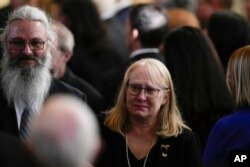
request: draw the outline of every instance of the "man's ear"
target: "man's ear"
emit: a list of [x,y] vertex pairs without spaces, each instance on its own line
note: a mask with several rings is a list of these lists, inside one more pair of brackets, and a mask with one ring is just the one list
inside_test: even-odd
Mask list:
[[135,41],[136,38],[137,40],[139,36],[139,32],[138,29],[134,28],[132,31],[132,37]]
[[67,63],[71,58],[73,54],[71,51],[66,51],[64,54],[64,61]]
[[165,51],[164,44],[162,42],[159,47],[160,53],[162,53],[162,55]]

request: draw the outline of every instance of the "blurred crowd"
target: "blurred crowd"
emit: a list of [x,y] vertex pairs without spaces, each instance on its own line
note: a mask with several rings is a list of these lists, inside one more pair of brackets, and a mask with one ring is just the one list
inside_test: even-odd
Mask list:
[[231,152],[237,150],[250,151],[250,131],[248,127],[250,121],[250,0],[10,0],[0,10],[0,30],[1,36],[0,59],[0,158],[5,166],[74,167],[113,167],[149,166],[206,167],[229,167]]

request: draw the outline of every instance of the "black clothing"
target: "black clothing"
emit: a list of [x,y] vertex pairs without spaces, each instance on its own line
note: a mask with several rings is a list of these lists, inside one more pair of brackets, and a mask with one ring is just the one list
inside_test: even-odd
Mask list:
[[28,153],[27,148],[26,150],[23,144],[22,144],[20,140],[13,136],[1,133],[0,134],[0,166],[3,167],[32,167],[33,165],[33,161],[29,154]]
[[80,90],[85,93],[87,100],[87,102],[92,109],[98,114],[101,111],[103,103],[103,97],[99,91],[90,84],[73,73],[70,69],[66,69],[66,70],[63,77],[60,80]]
[[108,44],[115,50],[117,54],[116,54],[121,61],[120,62],[124,63],[129,59],[127,55],[129,54],[129,52],[126,45],[125,34],[125,30],[123,26],[118,18],[114,16],[108,19],[104,20],[104,24],[106,28],[106,32],[107,38],[108,39],[110,43]]
[[6,25],[7,19],[8,21],[8,17],[10,13],[11,11],[12,13],[12,9],[10,5],[7,6],[0,9],[0,28],[4,28]]
[[[0,9],[0,29],[3,29],[6,25],[6,21],[7,23],[8,17],[9,15],[12,10],[11,6],[9,5],[7,6],[6,6]],[[2,59],[3,49],[1,44],[0,47],[0,59]]]
[[100,83],[100,76],[106,71],[108,71],[117,67],[121,65],[122,63],[117,55],[117,53],[111,47],[111,45],[105,49],[100,49],[93,53],[92,54],[88,52],[86,48],[82,45],[79,44],[74,47],[74,54],[68,63],[68,67],[78,76],[92,85],[97,88],[97,87]]
[[[154,145],[149,154],[146,163],[146,167],[201,167],[201,153],[199,148],[199,144],[196,141],[196,139],[192,133],[192,132],[184,128],[182,134],[178,135],[178,137],[172,137],[164,139],[159,137],[156,144]],[[113,131],[106,127],[102,127],[102,135],[104,142],[104,148],[96,162],[95,167],[128,167],[128,163],[126,153],[126,144],[125,139],[122,135],[118,133]],[[142,167],[145,159],[137,160],[135,156],[129,151],[129,160],[132,167],[136,167],[138,166]]]

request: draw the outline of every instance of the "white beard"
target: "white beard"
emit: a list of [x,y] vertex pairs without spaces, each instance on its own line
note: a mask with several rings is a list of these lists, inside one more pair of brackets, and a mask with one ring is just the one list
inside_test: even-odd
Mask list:
[[51,83],[51,75],[49,70],[51,62],[51,55],[47,53],[47,55],[43,62],[37,64],[37,66],[31,69],[24,69],[16,66],[10,65],[10,61],[8,53],[5,51],[3,55],[2,64],[1,78],[1,82],[2,88],[6,96],[9,105],[14,103],[16,107],[23,111],[25,108],[32,112],[33,114],[39,112],[42,105],[48,93]]

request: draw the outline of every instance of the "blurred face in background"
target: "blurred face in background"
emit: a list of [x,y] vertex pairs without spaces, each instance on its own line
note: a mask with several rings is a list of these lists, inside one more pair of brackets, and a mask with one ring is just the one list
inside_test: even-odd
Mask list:
[[205,28],[209,19],[209,18],[213,12],[214,10],[212,6],[212,5],[207,2],[205,1],[207,0],[198,0],[198,4],[196,14],[198,18],[200,21],[202,27]]
[[15,9],[25,4],[26,2],[26,0],[10,0],[10,4],[13,10],[14,9]]

